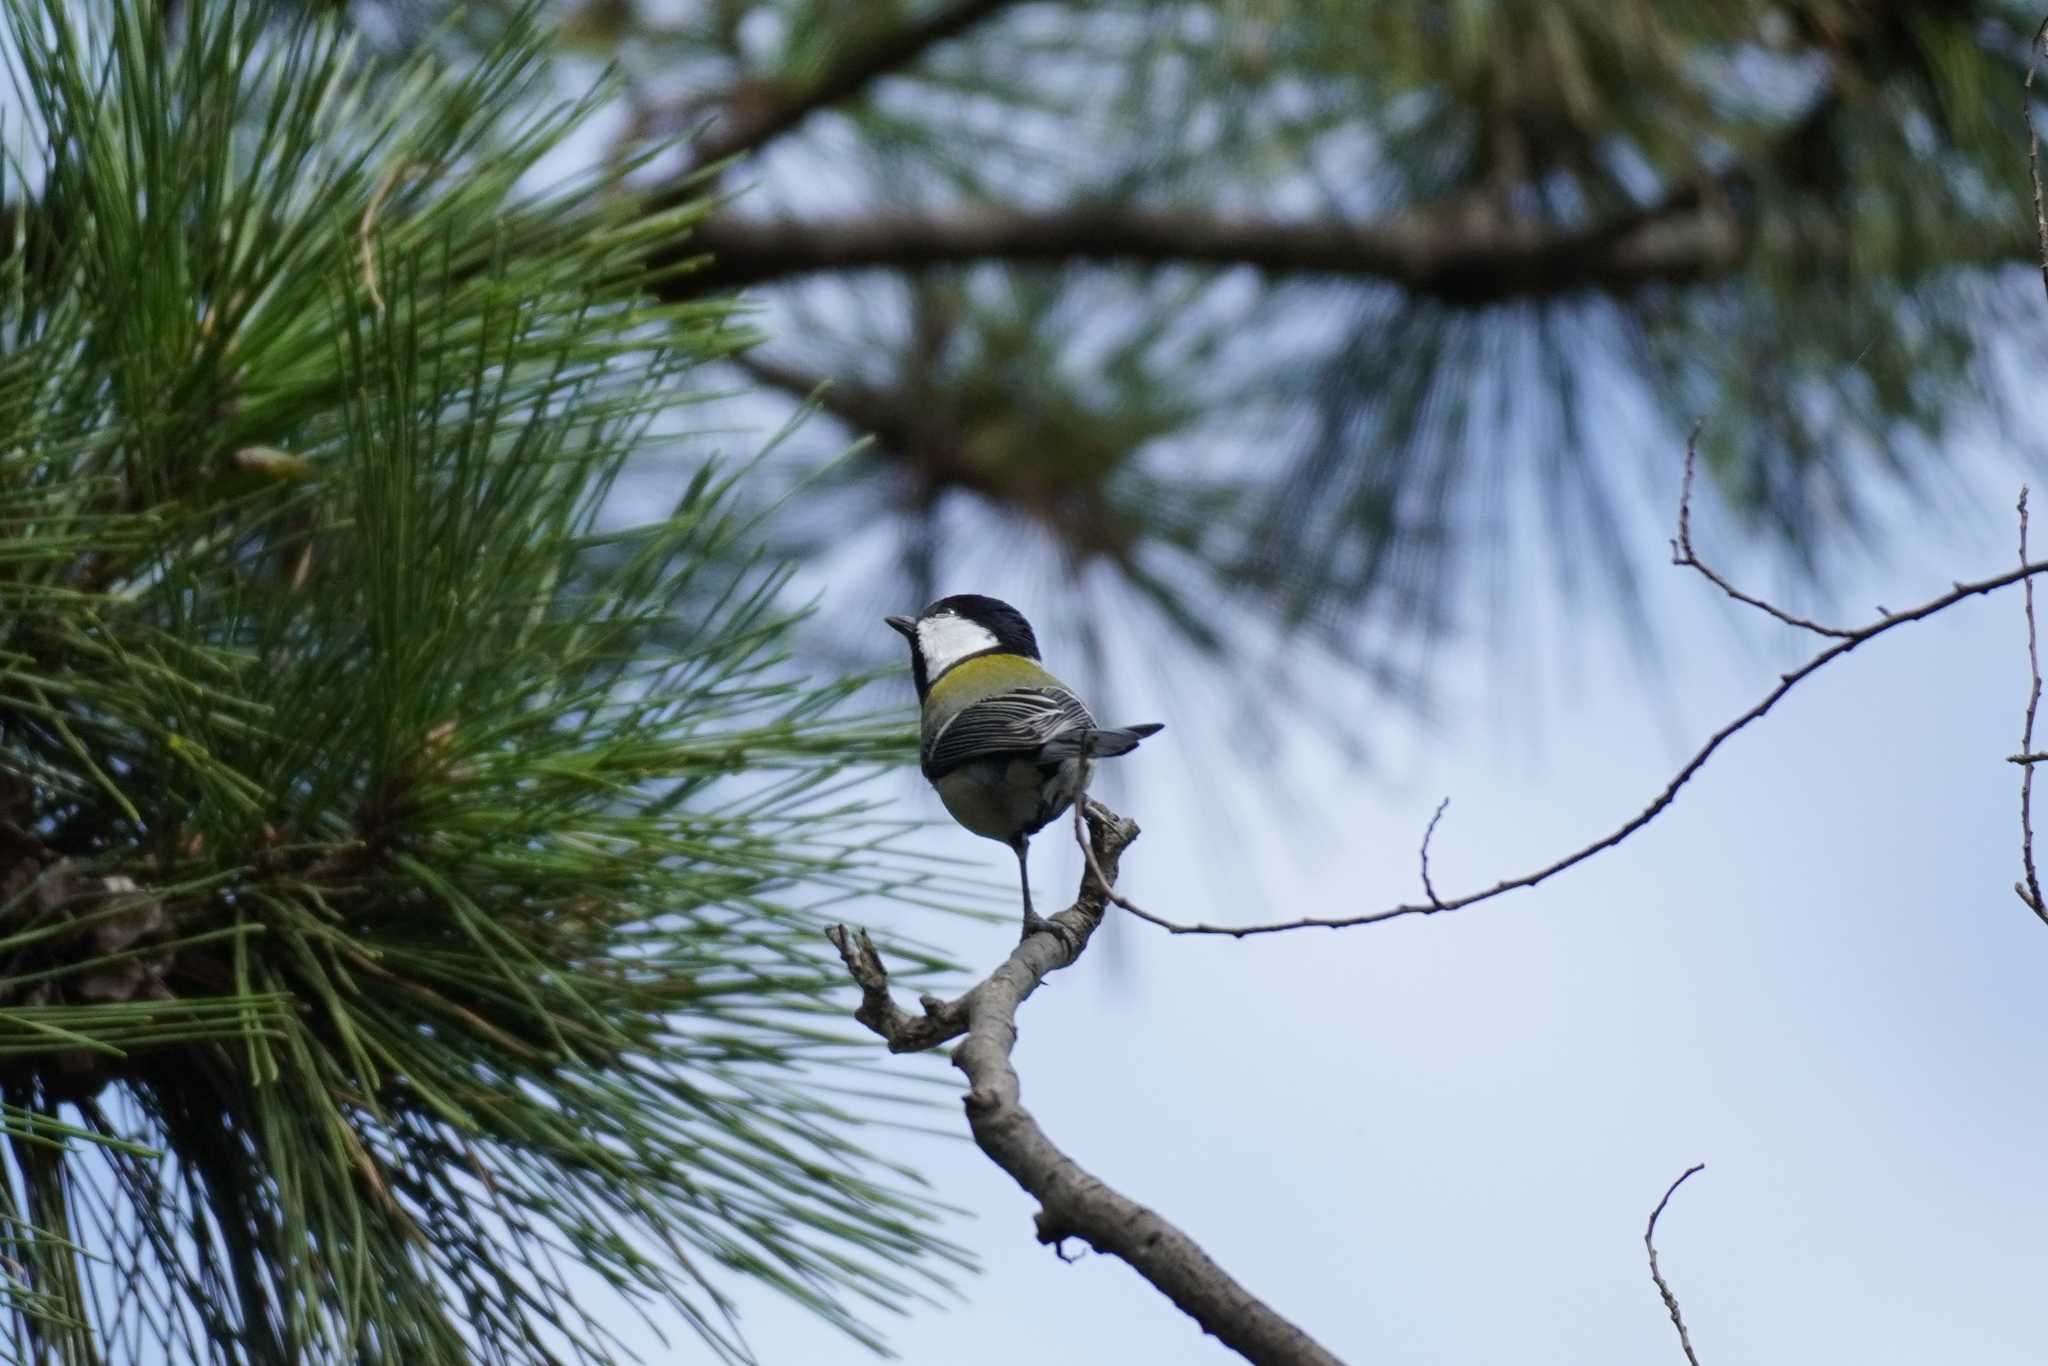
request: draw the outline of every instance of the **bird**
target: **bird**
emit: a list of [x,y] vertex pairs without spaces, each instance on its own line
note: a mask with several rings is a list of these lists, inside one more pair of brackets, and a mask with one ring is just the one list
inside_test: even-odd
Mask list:
[[1032,908],[1028,871],[1029,839],[1082,798],[1097,759],[1124,755],[1164,727],[1157,723],[1101,728],[1078,696],[1042,666],[1034,630],[1020,611],[1001,600],[977,594],[957,594],[935,600],[916,616],[890,615],[883,620],[909,642],[913,680],[920,704],[920,768],[955,821],[972,833],[1005,844],[1016,854],[1023,902],[1023,938],[1028,938],[1047,924]]

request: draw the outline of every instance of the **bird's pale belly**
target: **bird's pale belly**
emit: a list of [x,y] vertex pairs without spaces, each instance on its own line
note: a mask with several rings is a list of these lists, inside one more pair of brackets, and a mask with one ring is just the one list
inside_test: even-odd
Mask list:
[[941,776],[933,783],[948,811],[958,823],[975,834],[1005,843],[1015,834],[1033,834],[1065,811],[1077,794],[1085,788],[1093,765],[1084,760],[1070,759],[1050,768],[1022,757],[1006,758],[993,757],[966,764]]

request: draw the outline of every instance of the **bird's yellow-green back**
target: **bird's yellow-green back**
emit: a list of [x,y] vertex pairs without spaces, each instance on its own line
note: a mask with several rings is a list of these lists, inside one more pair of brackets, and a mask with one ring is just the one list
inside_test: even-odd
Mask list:
[[923,730],[926,735],[934,735],[963,710],[984,698],[1015,690],[1056,688],[1064,690],[1065,685],[1030,658],[1009,652],[973,656],[948,670],[932,683],[923,704]]

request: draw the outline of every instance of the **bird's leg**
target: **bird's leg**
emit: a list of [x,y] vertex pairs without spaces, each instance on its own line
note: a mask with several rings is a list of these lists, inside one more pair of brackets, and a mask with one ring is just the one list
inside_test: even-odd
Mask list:
[[1012,843],[1012,847],[1017,856],[1023,900],[1022,938],[1028,938],[1033,934],[1047,927],[1047,922],[1036,914],[1032,906],[1029,884],[1027,855],[1028,851],[1028,838],[1021,837]]

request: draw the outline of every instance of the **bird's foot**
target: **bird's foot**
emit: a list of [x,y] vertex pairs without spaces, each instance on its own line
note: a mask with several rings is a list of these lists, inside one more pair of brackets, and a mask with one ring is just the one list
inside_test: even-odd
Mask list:
[[1020,942],[1038,933],[1057,930],[1052,922],[1028,909],[1024,912]]

